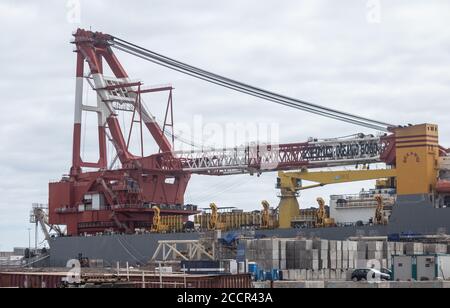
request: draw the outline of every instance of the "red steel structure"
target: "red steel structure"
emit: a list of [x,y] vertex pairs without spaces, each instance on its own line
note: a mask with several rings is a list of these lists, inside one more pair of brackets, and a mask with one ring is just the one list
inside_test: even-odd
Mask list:
[[[103,232],[107,230],[131,233],[137,228],[150,229],[155,205],[160,207],[162,215],[183,215],[185,222],[189,216],[198,212],[196,206],[184,205],[184,194],[192,173],[210,175],[251,174],[271,171],[383,162],[392,165],[395,161],[395,139],[392,134],[381,137],[358,135],[347,138],[289,144],[247,146],[238,148],[202,151],[173,152],[173,131],[171,143],[166,137],[166,132],[173,127],[172,86],[143,89],[141,82],[131,81],[112,49],[115,38],[106,34],[78,29],[74,36],[77,59],[74,127],[73,132],[73,157],[69,175],[58,182],[49,184],[49,224],[66,225],[68,235]],[[99,160],[95,162],[84,162],[81,157],[82,111],[97,113],[98,122]],[[133,123],[139,122],[141,155],[132,154],[129,148],[131,133],[125,138],[118,120],[118,113],[122,110],[133,111]],[[162,129],[155,118],[142,104],[142,94],[168,91],[168,102]],[[145,126],[159,147],[159,153],[144,157],[142,131]],[[83,101],[84,80],[88,82],[97,95],[97,106],[85,105]],[[117,156],[112,161],[119,160],[121,168],[115,169],[108,165],[107,140],[114,146]],[[115,77],[107,77],[103,74],[105,64],[109,67]],[[90,168],[95,171],[85,171]]]

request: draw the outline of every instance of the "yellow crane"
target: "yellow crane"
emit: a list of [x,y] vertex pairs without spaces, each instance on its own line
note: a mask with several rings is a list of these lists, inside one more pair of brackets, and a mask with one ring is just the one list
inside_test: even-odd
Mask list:
[[260,203],[262,203],[263,209],[261,217],[261,227],[262,229],[266,229],[270,227],[270,206],[268,202],[269,201],[264,200]]
[[159,207],[155,206],[154,205],[153,210],[154,211],[152,227],[151,232],[157,232],[155,233],[163,232],[168,230],[168,226],[165,225],[161,223],[161,217],[160,213],[161,211]]
[[376,203],[377,201],[377,206],[375,214],[375,224],[379,225],[383,225],[387,223],[387,222],[384,216],[384,209],[383,200],[382,196],[378,195],[375,197]]
[[[277,188],[281,190],[279,209],[279,228],[290,228],[292,219],[295,217],[299,216],[299,206],[297,198],[299,191],[306,189],[324,186],[324,185],[360,181],[376,179],[389,178],[397,177],[397,169],[376,169],[372,170],[351,170],[329,171],[310,172],[306,170],[295,172],[285,172],[281,171],[278,173]],[[314,182],[318,184],[306,186],[302,186],[302,180]]]
[[214,203],[210,203],[211,213],[208,225],[208,229],[211,230],[224,230],[226,226],[225,227],[225,223],[221,222],[219,218],[220,218],[217,205]]
[[317,209],[316,216],[316,221],[315,226],[318,228],[328,227],[332,227],[335,226],[335,222],[333,218],[329,218],[326,211],[325,206],[325,202],[323,198],[320,197],[316,199],[320,207]]

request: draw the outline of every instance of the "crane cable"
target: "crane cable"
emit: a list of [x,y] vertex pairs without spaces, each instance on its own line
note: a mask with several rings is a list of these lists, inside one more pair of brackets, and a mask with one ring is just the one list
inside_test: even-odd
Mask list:
[[327,112],[322,111],[303,106],[275,98],[259,93],[260,94],[245,89],[241,87],[231,85],[218,81],[211,80],[206,77],[199,76],[194,73],[187,72],[181,69],[164,64],[135,52],[132,52],[124,48],[115,46],[116,48],[130,54],[141,58],[154,63],[168,68],[191,76],[214,84],[227,88],[256,97],[290,107],[298,109],[323,116],[342,121],[357,125],[362,126],[381,131],[388,131],[386,127],[372,124],[366,122],[358,121],[353,119],[347,118]]
[[257,97],[287,106],[342,121],[370,128],[381,131],[388,131],[388,127],[394,127],[394,125],[366,118],[343,112],[321,106],[303,101],[278,94],[265,90],[203,70],[161,55],[123,40],[115,37],[112,37],[111,46],[117,49],[173,70],[183,73],[202,80]]

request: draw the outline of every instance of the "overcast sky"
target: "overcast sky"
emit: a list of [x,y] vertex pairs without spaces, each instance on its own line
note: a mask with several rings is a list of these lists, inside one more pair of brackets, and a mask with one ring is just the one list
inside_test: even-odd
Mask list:
[[[0,117],[0,251],[28,245],[29,210],[33,202],[47,203],[48,182],[59,178],[69,171],[71,159],[75,62],[71,33],[79,27],[106,32],[182,61],[264,88],[341,110],[395,124],[431,122],[440,125],[441,145],[450,146],[450,123],[448,119],[448,100],[450,96],[450,46],[450,1],[383,0],[379,1],[355,0],[338,1],[306,0],[281,1],[269,0],[187,1],[183,0],[143,1],[46,1],[0,0],[0,57],[2,103]],[[331,137],[371,131],[244,96],[187,77],[122,54],[118,54],[130,76],[144,81],[146,85],[170,83],[176,88],[174,98],[176,124],[189,125],[200,115],[205,124],[212,123],[224,127],[228,124],[264,124],[277,126],[279,142],[305,141],[309,137]],[[213,200],[221,206],[236,206],[248,209],[260,208],[260,200],[267,199],[274,207],[278,201],[274,187],[277,174],[270,173],[258,178],[247,176],[216,178],[193,176],[185,200],[205,207]],[[315,206],[315,197],[339,193],[356,193],[363,187],[369,188],[370,182],[321,188],[304,193],[299,200],[303,207]],[[160,119],[160,104],[156,102],[150,108]],[[93,154],[93,147],[86,146],[86,155]]]

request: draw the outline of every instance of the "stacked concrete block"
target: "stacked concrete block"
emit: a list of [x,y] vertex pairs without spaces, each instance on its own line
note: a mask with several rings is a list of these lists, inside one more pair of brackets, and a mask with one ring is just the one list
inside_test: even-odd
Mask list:
[[287,244],[288,242],[292,242],[294,240],[288,239],[279,239],[279,268],[283,270],[289,268],[288,265],[288,255],[287,251],[288,249]]
[[357,244],[357,259],[360,260],[367,260],[367,253],[368,249],[367,248],[367,242],[363,241],[358,241]]
[[400,255],[398,256],[404,255],[405,251],[404,243],[402,242],[395,242],[395,255]]
[[[338,252],[337,250],[338,246],[337,242],[339,241],[329,241],[329,268],[334,270],[337,269],[338,265]],[[339,252],[340,254],[340,251]]]
[[320,251],[316,249],[313,249],[312,251],[311,249],[312,266],[311,268],[314,270],[318,270],[321,269],[320,266]]
[[256,254],[256,240],[251,240],[247,239],[249,240],[242,240],[241,243],[243,244],[245,251],[245,258],[251,261],[255,261],[257,259]]
[[319,251],[319,268],[322,269],[328,269],[329,267],[329,241],[327,240],[316,240],[314,241],[313,242],[313,249],[315,249]]
[[343,255],[342,250],[343,244],[342,246],[342,241],[336,241],[336,269],[340,269],[343,268]]
[[384,252],[386,252],[385,258],[389,258],[393,255],[395,255],[396,247],[395,242],[384,242],[383,249]]
[[419,255],[424,253],[424,245],[421,243],[405,243],[405,251],[406,255]]
[[446,254],[447,252],[447,245],[445,244],[424,244],[424,253],[431,254]]
[[348,262],[349,266],[348,268],[352,269],[356,268],[356,261],[358,258],[358,243],[354,241],[348,241]]
[[317,268],[318,266],[318,259],[319,259],[317,250],[313,250],[313,240],[296,240],[295,243],[295,268],[306,269],[313,269],[313,261],[317,259]]
[[387,264],[386,268],[390,268],[391,267],[392,257],[394,255],[396,255],[396,243],[394,242],[385,242],[385,246],[384,248],[386,253],[385,258],[387,260]]
[[295,241],[290,241],[286,242],[286,265],[287,269],[295,269]]
[[380,241],[372,241],[368,242],[368,251],[367,258],[370,260],[380,260],[384,258],[385,256],[385,254],[383,250],[384,243]]
[[350,267],[349,258],[349,251],[347,247],[347,250],[343,250],[342,253],[342,268],[344,269],[348,269]]
[[256,240],[256,258],[255,260],[262,270],[269,271],[273,269],[279,269],[280,265],[279,256],[280,255],[279,248],[279,239],[262,239],[260,240]]
[[344,269],[348,269],[349,267],[349,241],[343,241],[342,244],[342,268]]

